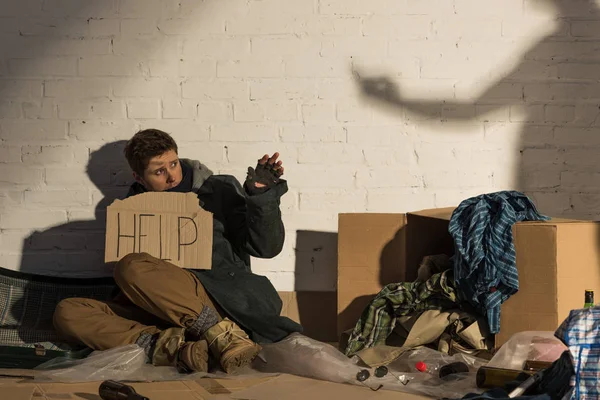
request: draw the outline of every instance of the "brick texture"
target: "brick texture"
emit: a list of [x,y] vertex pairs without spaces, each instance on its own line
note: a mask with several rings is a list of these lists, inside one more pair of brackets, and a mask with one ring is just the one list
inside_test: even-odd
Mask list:
[[[266,153],[280,152],[290,189],[281,205],[288,236],[283,252],[276,259],[256,262],[257,271],[270,277],[278,289],[334,290],[335,286],[335,257],[326,257],[328,264],[314,270],[295,250],[298,230],[336,232],[339,212],[399,212],[453,205],[472,195],[503,189],[519,189],[529,194],[544,214],[597,220],[600,216],[600,107],[600,28],[596,16],[600,8],[592,1],[556,0],[551,9],[534,0],[229,0],[214,2],[186,0],[9,0],[0,10],[0,258],[8,267],[19,268],[21,251],[54,250],[57,261],[73,254],[91,260],[80,275],[102,275],[107,271],[100,263],[105,206],[124,193],[132,176],[122,156],[123,142],[138,130],[153,127],[171,132],[180,145],[180,156],[199,159],[216,173],[230,173],[243,180],[248,166]],[[73,270],[52,262],[43,272],[61,275]],[[336,248],[324,248],[324,254],[335,254]],[[25,240],[36,229],[35,240]]]

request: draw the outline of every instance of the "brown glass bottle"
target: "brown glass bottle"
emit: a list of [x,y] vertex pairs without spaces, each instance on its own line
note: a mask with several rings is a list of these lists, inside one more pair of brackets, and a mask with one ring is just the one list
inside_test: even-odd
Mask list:
[[503,388],[507,383],[516,379],[520,374],[524,373],[531,376],[534,373],[530,371],[515,370],[489,367],[484,366],[479,368],[476,375],[476,383],[478,388]]

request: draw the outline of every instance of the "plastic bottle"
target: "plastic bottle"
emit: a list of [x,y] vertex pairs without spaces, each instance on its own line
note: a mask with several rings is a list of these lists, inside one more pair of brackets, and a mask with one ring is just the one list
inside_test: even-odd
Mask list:
[[442,379],[446,379],[452,375],[464,373],[469,373],[469,367],[463,362],[454,362],[449,364],[445,364],[433,363],[427,364],[426,362],[420,361],[415,364],[415,368],[420,372],[428,373],[432,375],[436,376]]
[[440,367],[439,364],[435,363],[428,364],[422,361],[420,361],[415,364],[415,368],[420,372],[428,373],[432,375],[437,375]]

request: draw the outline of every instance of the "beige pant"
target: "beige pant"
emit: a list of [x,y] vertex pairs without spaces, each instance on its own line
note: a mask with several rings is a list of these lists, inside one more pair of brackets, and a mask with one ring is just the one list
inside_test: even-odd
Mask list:
[[114,279],[123,292],[113,301],[103,301],[81,298],[65,299],[58,304],[54,314],[54,326],[61,337],[70,342],[80,342],[95,350],[103,350],[134,343],[142,333],[157,333],[166,328],[175,326],[186,327],[194,322],[205,305],[213,308],[222,316],[222,311],[213,302],[195,275],[168,262],[160,260],[145,253],[135,253],[126,256],[115,265]]

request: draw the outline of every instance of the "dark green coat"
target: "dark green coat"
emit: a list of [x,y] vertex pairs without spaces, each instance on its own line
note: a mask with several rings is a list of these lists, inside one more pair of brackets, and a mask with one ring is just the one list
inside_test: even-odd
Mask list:
[[[302,327],[286,317],[281,317],[282,301],[268,278],[252,273],[250,263],[250,256],[262,258],[273,258],[281,252],[285,236],[279,205],[281,196],[287,192],[287,183],[283,180],[275,187],[262,194],[251,196],[247,195],[237,179],[229,175],[213,175],[209,169],[197,161],[182,159],[182,163],[186,169],[193,171],[192,191],[197,192],[201,207],[213,214],[213,249],[211,270],[191,270],[199,279],[207,291],[229,316],[248,332],[254,341],[263,343],[281,340],[292,332],[302,332]],[[145,192],[146,188],[135,182],[131,187],[128,196]]]

